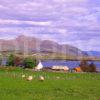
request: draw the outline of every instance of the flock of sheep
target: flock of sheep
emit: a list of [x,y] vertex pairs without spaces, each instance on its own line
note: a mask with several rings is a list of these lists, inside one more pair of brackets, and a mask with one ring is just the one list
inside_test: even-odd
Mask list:
[[[28,82],[29,81],[32,81],[33,80],[33,76],[29,76],[27,77],[24,75],[22,75],[22,78],[26,78]],[[42,76],[40,76],[39,79],[40,81],[44,81],[45,78]]]

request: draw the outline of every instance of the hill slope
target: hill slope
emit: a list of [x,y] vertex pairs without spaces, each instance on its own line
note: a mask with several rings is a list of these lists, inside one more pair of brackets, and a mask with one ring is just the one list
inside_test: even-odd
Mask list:
[[25,36],[23,35],[20,36],[15,39],[11,40],[0,40],[0,50],[2,51],[6,51],[4,50],[9,51],[14,50],[14,51],[18,50],[22,52],[29,52],[27,53],[32,52],[47,52],[60,53],[68,55],[79,56],[86,55],[84,52],[77,48],[66,44],[62,45],[57,43],[53,41],[47,40],[42,40],[38,38]]
[[98,51],[87,51],[86,53],[90,56],[100,57],[100,52]]

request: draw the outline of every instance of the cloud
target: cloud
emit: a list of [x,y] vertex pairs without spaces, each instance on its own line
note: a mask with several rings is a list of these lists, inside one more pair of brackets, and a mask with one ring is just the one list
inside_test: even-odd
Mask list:
[[7,8],[2,5],[0,5],[0,9],[4,9]]
[[89,0],[54,0],[55,2],[62,3],[85,3]]
[[27,21],[15,20],[11,20],[7,19],[9,20],[0,19],[0,24],[27,24],[34,25],[47,26],[52,24],[53,23],[49,21],[45,22],[41,22],[31,21]]
[[[48,39],[56,41],[60,43],[65,43],[77,46],[83,50],[87,49],[90,50],[90,48],[94,50],[95,49],[96,51],[96,48],[100,50],[99,47],[100,43],[97,43],[96,40],[100,41],[99,40],[98,37],[100,36],[99,31],[100,33],[100,9],[99,5],[98,0],[53,0],[27,0],[29,1],[23,0],[0,0],[0,14],[1,12],[0,21],[0,32],[1,38],[14,38],[17,36],[22,34],[27,35],[38,37],[44,39]],[[93,42],[93,43],[91,42],[92,40]]]

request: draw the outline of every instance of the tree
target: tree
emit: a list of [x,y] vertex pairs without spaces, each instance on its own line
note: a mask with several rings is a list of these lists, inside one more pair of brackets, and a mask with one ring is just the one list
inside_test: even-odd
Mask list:
[[17,66],[21,66],[22,64],[22,59],[19,57],[15,57],[14,60],[14,65]]
[[88,65],[87,61],[83,60],[83,62],[82,60],[80,66],[83,72],[88,72],[89,70],[89,63]]
[[15,57],[12,53],[8,58],[7,66],[14,66],[14,59]]
[[90,70],[90,72],[96,72],[96,65],[93,63],[92,62],[89,66]]
[[81,62],[80,66],[83,72],[96,72],[96,65],[94,63],[88,64],[87,61],[81,61]]
[[24,67],[27,68],[31,68],[35,67],[37,63],[36,64],[36,59],[29,58],[25,58],[24,61]]

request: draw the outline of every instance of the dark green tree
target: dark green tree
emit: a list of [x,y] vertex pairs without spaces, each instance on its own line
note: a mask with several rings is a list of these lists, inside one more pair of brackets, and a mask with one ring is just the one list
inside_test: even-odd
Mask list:
[[37,63],[36,59],[29,58],[25,58],[24,61],[24,67],[27,68],[34,68],[35,67]]
[[14,60],[15,56],[12,54],[10,55],[9,55],[8,59],[7,66],[14,66]]

